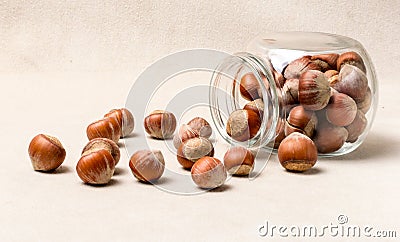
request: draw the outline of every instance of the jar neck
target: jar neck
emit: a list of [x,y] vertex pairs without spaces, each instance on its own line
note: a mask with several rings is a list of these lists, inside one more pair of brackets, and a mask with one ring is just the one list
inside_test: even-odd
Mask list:
[[[210,99],[211,115],[218,131],[223,138],[229,143],[233,145],[239,145],[254,149],[267,147],[273,147],[273,143],[276,136],[277,127],[280,120],[280,87],[276,85],[273,73],[272,65],[268,64],[268,62],[258,56],[245,52],[241,52],[233,55],[225,59],[215,70],[211,81],[210,94]],[[244,142],[240,142],[233,139],[226,133],[226,125],[230,114],[234,111],[240,109],[248,102],[240,95],[240,82],[243,75],[249,73],[253,74],[258,83],[259,87],[258,93],[263,102],[263,111],[261,127],[256,135],[251,139]]]

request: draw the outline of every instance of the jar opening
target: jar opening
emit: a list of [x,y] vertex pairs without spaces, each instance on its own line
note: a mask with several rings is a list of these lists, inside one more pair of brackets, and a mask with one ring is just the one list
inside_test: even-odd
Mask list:
[[[255,56],[248,53],[238,53],[225,59],[214,71],[210,87],[210,101],[211,115],[219,133],[227,142],[233,145],[238,145],[245,146],[249,148],[259,148],[264,147],[269,143],[274,140],[280,111],[275,82],[271,70],[268,69],[263,61]],[[262,107],[261,123],[260,127],[255,135],[247,140],[243,141],[235,139],[228,135],[226,129],[229,116],[234,111],[243,109],[245,105],[252,101],[259,103]],[[255,98],[250,100],[243,97],[240,90],[241,86],[241,80],[246,74],[250,74],[255,78],[259,88]]]

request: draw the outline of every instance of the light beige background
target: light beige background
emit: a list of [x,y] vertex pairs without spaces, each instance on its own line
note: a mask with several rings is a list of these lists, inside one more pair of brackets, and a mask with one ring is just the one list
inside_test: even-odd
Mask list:
[[[267,220],[276,225],[325,225],[335,221],[339,214],[346,214],[353,225],[370,225],[378,229],[399,229],[400,180],[397,173],[399,169],[400,143],[398,124],[400,109],[398,72],[400,65],[400,1],[250,1],[77,1],[34,1],[2,0],[0,4],[0,100],[2,111],[1,125],[0,214],[0,241],[112,241],[145,240],[158,241],[197,240],[238,241],[271,240],[257,236],[257,227]],[[321,160],[313,173],[295,174],[284,172],[274,156],[261,176],[254,181],[233,178],[222,191],[195,196],[175,196],[135,182],[127,167],[128,157],[123,155],[116,178],[111,186],[96,188],[83,185],[74,172],[81,148],[86,143],[85,126],[112,108],[122,106],[133,82],[143,69],[159,58],[179,50],[201,47],[233,52],[243,50],[249,40],[262,33],[288,30],[322,31],[350,36],[360,41],[369,52],[375,65],[380,83],[380,102],[375,123],[365,143],[356,151],[344,157]],[[39,132],[49,133],[60,137],[68,152],[65,164],[55,175],[32,172],[27,153],[27,147],[31,138]]]

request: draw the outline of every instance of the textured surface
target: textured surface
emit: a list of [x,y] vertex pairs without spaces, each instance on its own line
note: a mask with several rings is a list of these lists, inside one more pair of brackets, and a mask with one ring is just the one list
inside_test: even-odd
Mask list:
[[[258,236],[258,227],[268,221],[270,225],[303,226],[313,224],[320,227],[338,222],[337,218],[341,214],[348,216],[350,225],[369,225],[377,229],[390,230],[399,229],[400,182],[399,178],[400,134],[398,127],[400,110],[400,86],[396,72],[400,63],[399,15],[400,1],[256,1],[249,3],[242,1],[181,1],[158,2],[142,1],[88,1],[0,0],[0,99],[2,114],[0,133],[1,160],[0,179],[0,241],[212,241],[275,241],[268,237]],[[232,52],[243,49],[248,41],[258,34],[273,30],[305,30],[326,31],[351,36],[361,41],[372,56],[380,78],[380,100],[376,120],[369,135],[362,146],[351,154],[337,158],[321,159],[310,172],[303,174],[285,172],[274,155],[261,175],[255,181],[232,177],[222,189],[195,196],[178,196],[158,190],[154,187],[137,182],[129,170],[129,158],[124,149],[111,184],[105,187],[95,187],[83,185],[74,170],[82,149],[87,142],[85,131],[88,124],[101,117],[111,109],[123,106],[133,81],[147,65],[168,53],[187,48],[208,47]],[[46,133],[59,137],[67,152],[66,161],[54,175],[32,171],[27,150],[30,141],[37,133]],[[172,154],[165,153],[165,163],[177,171],[184,172]],[[217,145],[215,157],[222,158],[225,150]],[[338,238],[327,236],[316,240],[338,241]],[[157,140],[150,140],[157,150],[163,148]],[[339,238],[348,241],[365,241],[365,238]],[[170,97],[166,95],[160,98],[161,103]],[[136,126],[143,125],[138,117]],[[307,237],[295,241],[308,241]]]
[[64,1],[38,0],[1,0],[0,5],[0,72],[86,71],[124,71],[131,72],[133,67],[144,67],[166,54],[182,49],[198,47],[214,48],[230,52],[245,50],[246,45],[254,36],[271,31],[283,31],[296,30],[329,32],[348,36],[359,40],[369,52],[376,66],[379,76],[395,75],[393,67],[400,65],[400,17],[400,1],[387,0],[325,1],[314,0],[308,1],[287,0],[283,1],[194,1],[149,1],[107,0],[103,1],[83,0]]

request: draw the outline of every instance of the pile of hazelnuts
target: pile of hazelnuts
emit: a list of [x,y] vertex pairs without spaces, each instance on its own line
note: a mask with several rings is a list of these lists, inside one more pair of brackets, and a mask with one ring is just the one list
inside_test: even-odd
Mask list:
[[[248,150],[242,147],[231,148],[226,152],[223,163],[218,159],[213,157],[214,153],[214,148],[212,143],[209,139],[212,133],[212,128],[206,120],[200,117],[196,117],[179,128],[178,132],[174,135],[177,124],[174,114],[168,111],[156,110],[144,118],[144,127],[149,136],[155,139],[161,140],[173,138],[173,144],[177,150],[177,160],[184,169],[191,170],[191,176],[195,184],[201,188],[210,189],[221,186],[227,178],[227,172],[236,175],[247,175],[251,172],[254,162],[254,155]],[[84,183],[95,185],[103,185],[110,182],[120,158],[120,151],[117,142],[132,133],[134,128],[134,117],[128,109],[113,109],[101,119],[92,123],[87,127],[86,132],[89,141],[82,150],[81,157],[77,163],[76,168],[77,174]],[[57,138],[48,135],[40,134],[32,139],[28,149],[29,154],[34,170],[47,172],[56,170],[64,161],[66,152],[61,143]],[[139,181],[152,184],[162,177],[165,167],[165,160],[160,150],[138,150],[130,157],[129,166],[133,174]]]
[[[355,52],[346,52],[341,54],[333,53],[310,56],[304,56],[289,63],[280,73],[272,68],[281,111],[276,130],[276,138],[273,147],[278,150],[278,158],[283,167],[290,171],[306,171],[315,165],[319,153],[324,154],[337,151],[347,142],[351,143],[356,142],[358,138],[364,131],[367,125],[366,115],[371,105],[371,92],[366,74],[366,67],[360,55]],[[246,141],[255,137],[261,126],[264,110],[260,83],[252,73],[245,73],[240,80],[240,92],[242,97],[250,102],[241,109],[233,111],[227,120],[226,131],[232,138],[238,141]],[[267,91],[270,87],[266,78],[262,76]]]
[[[288,64],[281,73],[273,70],[273,73],[282,114],[277,126],[274,148],[278,149],[278,157],[281,164],[286,170],[300,172],[305,171],[314,166],[320,153],[329,153],[337,151],[347,142],[354,143],[367,127],[366,115],[371,105],[371,92],[366,75],[366,69],[361,57],[356,52],[347,52],[339,55],[335,53],[301,57]],[[178,163],[185,169],[190,170],[192,179],[199,188],[212,189],[224,184],[228,174],[242,176],[248,175],[253,171],[255,155],[250,150],[239,146],[228,149],[222,161],[214,157],[214,147],[209,139],[212,133],[212,128],[206,120],[200,117],[195,117],[186,124],[181,125],[175,134],[177,122],[173,113],[161,110],[155,110],[144,119],[144,128],[151,138],[162,140],[173,138],[173,145],[177,150],[176,155]],[[83,149],[76,167],[77,174],[85,184],[106,184],[110,182],[120,158],[120,151],[117,144],[120,138],[124,138],[134,131],[134,117],[129,110],[122,108],[112,110],[99,120],[90,124],[86,131],[89,141]],[[226,129],[227,134],[237,141],[247,141],[255,137],[259,131],[263,118],[264,110],[260,84],[257,78],[251,72],[240,77],[240,92],[242,97],[249,101],[243,108],[232,112],[227,120]],[[53,171],[63,163],[66,153],[61,143],[57,138],[39,133],[30,143],[28,151],[34,170],[43,171]],[[152,184],[161,178],[165,169],[165,160],[160,150],[138,150],[130,157],[129,166],[133,174],[139,181]],[[266,88],[270,88],[268,81],[264,81]]]

